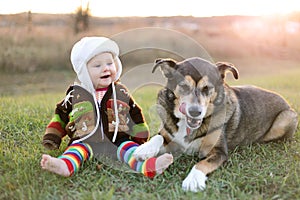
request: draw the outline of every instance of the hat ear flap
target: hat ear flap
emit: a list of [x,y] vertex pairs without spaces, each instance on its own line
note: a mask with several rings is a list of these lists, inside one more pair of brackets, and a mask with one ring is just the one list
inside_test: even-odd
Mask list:
[[117,81],[120,77],[122,73],[122,67],[123,69],[122,64],[118,56],[117,55],[114,59],[117,72],[116,71],[116,76],[114,81]]
[[166,78],[171,79],[174,77],[174,72],[175,72],[177,68],[176,61],[172,59],[156,59],[155,62],[155,64],[153,68],[152,73],[154,73],[157,67],[161,67],[160,68],[163,74]]

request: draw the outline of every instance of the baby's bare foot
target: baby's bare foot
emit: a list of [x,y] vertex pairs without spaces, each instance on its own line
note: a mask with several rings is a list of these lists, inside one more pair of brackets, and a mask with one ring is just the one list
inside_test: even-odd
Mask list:
[[66,163],[62,160],[54,157],[52,157],[49,155],[43,154],[42,157],[40,164],[41,164],[42,169],[44,169],[57,174],[63,176],[67,177],[70,176],[70,173]]
[[163,172],[169,165],[173,163],[173,158],[172,154],[171,154],[166,153],[162,155],[158,157],[157,156],[156,163],[156,173],[159,174],[163,173]]

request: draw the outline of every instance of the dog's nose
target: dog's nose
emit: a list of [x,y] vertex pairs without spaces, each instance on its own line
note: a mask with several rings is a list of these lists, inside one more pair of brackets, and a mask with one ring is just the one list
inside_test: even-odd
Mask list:
[[197,106],[191,106],[190,108],[189,106],[188,112],[191,117],[199,117],[201,114],[201,108]]

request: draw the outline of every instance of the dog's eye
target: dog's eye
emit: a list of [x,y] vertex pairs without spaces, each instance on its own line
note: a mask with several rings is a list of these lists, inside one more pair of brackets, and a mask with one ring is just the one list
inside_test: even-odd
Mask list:
[[207,94],[208,94],[209,90],[208,86],[206,86],[202,88],[202,93]]
[[186,83],[182,81],[183,82],[181,82],[178,84],[182,90],[187,91],[191,90],[190,89],[190,86]]
[[204,86],[201,90],[201,93],[205,95],[209,95],[211,91],[212,87],[208,86]]

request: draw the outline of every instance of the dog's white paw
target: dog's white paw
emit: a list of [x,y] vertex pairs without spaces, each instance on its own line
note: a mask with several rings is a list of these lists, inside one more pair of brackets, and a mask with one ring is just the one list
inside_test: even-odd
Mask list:
[[188,175],[185,179],[182,184],[182,189],[185,191],[198,192],[204,190],[206,186],[205,182],[207,179],[206,175],[201,171],[196,169],[195,166],[194,166]]
[[145,160],[152,157],[156,156],[159,152],[160,149],[163,144],[163,138],[161,135],[157,135],[153,137],[152,137],[149,141],[139,146],[135,151],[133,155],[137,160]]

